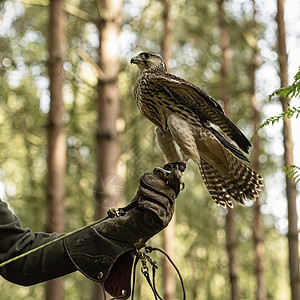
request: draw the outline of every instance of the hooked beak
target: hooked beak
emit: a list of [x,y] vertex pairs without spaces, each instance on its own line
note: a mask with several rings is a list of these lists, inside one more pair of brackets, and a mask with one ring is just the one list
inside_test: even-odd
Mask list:
[[138,64],[142,62],[142,59],[137,56],[135,56],[131,58],[130,63],[131,64]]

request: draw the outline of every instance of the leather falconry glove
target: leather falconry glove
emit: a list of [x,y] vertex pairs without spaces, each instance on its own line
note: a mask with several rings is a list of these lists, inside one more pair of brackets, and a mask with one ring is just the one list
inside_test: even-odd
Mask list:
[[118,217],[107,219],[76,234],[68,237],[64,240],[65,247],[70,258],[78,270],[91,279],[102,284],[105,290],[112,296],[127,299],[130,295],[131,291],[130,284],[133,261],[133,257],[137,249],[142,248],[149,239],[167,226],[172,218],[174,211],[174,207],[175,199],[179,193],[181,181],[181,176],[186,164],[180,163],[173,164],[167,164],[164,169],[158,168],[154,169],[153,173],[146,173],[140,179],[140,184],[137,192],[125,214]]

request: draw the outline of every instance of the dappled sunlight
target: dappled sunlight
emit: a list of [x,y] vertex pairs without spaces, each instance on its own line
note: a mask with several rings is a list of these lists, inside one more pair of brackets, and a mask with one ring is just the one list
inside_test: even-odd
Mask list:
[[[63,119],[67,137],[63,147],[57,149],[57,164],[64,163],[62,152],[66,153],[67,159],[65,182],[66,231],[70,231],[93,221],[95,206],[102,205],[106,208],[124,206],[135,196],[141,174],[165,164],[154,133],[155,126],[140,115],[133,94],[133,88],[138,75],[137,66],[130,66],[130,58],[142,51],[160,52],[164,33],[164,24],[162,18],[163,2],[154,0],[124,0],[121,7],[119,1],[108,1],[123,11],[119,29],[110,26],[102,37],[106,66],[100,65],[100,43],[99,8],[94,1],[66,0],[73,9],[67,9],[63,64],[63,98],[65,109]],[[49,125],[48,114],[50,109],[48,35],[48,0],[7,1],[0,2],[0,196],[20,218],[24,226],[36,231],[43,231],[46,217],[45,207],[47,176],[47,129]],[[230,291],[226,245],[226,210],[215,205],[205,187],[198,167],[189,161],[183,177],[185,186],[176,201],[175,253],[173,259],[183,275],[188,300],[212,299],[219,300],[229,299]],[[251,141],[254,134],[251,118],[250,73],[253,45],[257,42],[259,53],[255,89],[261,122],[282,112],[278,98],[268,99],[269,95],[281,85],[278,75],[278,56],[276,48],[276,2],[269,0],[257,1],[258,41],[255,40],[252,22],[252,0],[234,0],[225,2],[226,20],[230,34],[230,58],[233,64],[229,69],[229,81],[231,118]],[[202,88],[224,107],[224,102],[221,96],[222,49],[219,38],[218,11],[217,1],[171,0],[171,38],[169,67],[170,72],[187,80]],[[288,230],[287,207],[285,192],[285,175],[282,171],[284,150],[282,134],[282,120],[258,130],[261,141],[261,151],[258,158],[265,181],[265,188],[261,197],[261,210],[263,221],[265,253],[264,260],[264,279],[268,299],[281,300],[290,298],[287,234]],[[104,174],[102,178],[96,175],[96,152],[97,123],[101,114],[97,112],[96,99],[102,82],[109,84],[117,82],[121,110],[113,125],[120,143],[120,153],[115,172]],[[254,271],[255,257],[253,246],[253,204],[248,201],[245,207],[238,206],[234,220],[237,242],[238,285],[241,299],[255,299],[256,279]],[[287,45],[289,56],[289,81],[291,84],[300,64],[299,47],[300,7],[298,0],[286,0],[286,16]],[[41,299],[45,296],[42,284],[31,287],[19,287],[0,278],[1,297],[6,300]],[[65,299],[91,300],[91,283],[77,272],[66,277],[65,284]],[[300,117],[292,119],[295,165],[300,166]],[[138,274],[136,299],[151,299],[151,291],[142,277]],[[100,205],[95,199],[95,182],[105,187],[108,196]],[[161,256],[155,255],[159,265],[157,281],[159,289],[163,289]],[[162,234],[151,239],[151,245],[162,246]],[[299,106],[297,98],[291,100],[291,106]],[[297,210],[300,214],[300,199],[298,194]],[[180,299],[181,292],[177,283],[177,298]],[[109,104],[113,96],[109,95],[105,99]],[[104,16],[110,20],[115,20],[115,16]],[[109,197],[118,199],[112,204]],[[248,158],[252,160],[251,149]]]

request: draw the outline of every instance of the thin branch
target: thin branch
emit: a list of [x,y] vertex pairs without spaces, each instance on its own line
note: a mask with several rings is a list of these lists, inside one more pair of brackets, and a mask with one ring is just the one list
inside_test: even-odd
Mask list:
[[97,20],[89,15],[88,13],[83,10],[80,9],[75,6],[68,3],[66,3],[65,6],[65,11],[70,14],[75,16],[85,21],[96,23],[97,23]]
[[[67,13],[77,17],[83,20],[89,22],[96,23],[99,21],[95,18],[91,17],[88,13],[83,10],[80,9],[75,6],[68,3],[65,3],[65,7],[64,9]],[[49,5],[49,1],[35,0],[21,0],[24,4],[32,6],[37,6],[48,7]]]
[[97,9],[98,13],[98,15],[100,19],[101,20],[103,16],[102,17],[101,11],[103,14],[104,8],[103,10],[103,6],[100,2],[100,0],[96,0]]
[[100,67],[89,55],[84,49],[80,48],[79,47],[78,52],[79,56],[85,61],[92,65],[94,68],[96,70],[98,79],[102,79],[104,75],[104,74]]
[[48,7],[49,5],[49,1],[35,0],[21,0],[22,3],[29,5],[33,5],[37,6]]

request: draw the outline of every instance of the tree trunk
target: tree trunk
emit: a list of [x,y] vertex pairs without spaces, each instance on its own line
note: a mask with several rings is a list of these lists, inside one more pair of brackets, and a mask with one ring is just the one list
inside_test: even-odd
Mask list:
[[[261,219],[262,218],[260,210],[261,204],[259,198],[254,204],[253,227],[253,238],[255,253],[255,272],[257,284],[256,297],[257,300],[265,299],[266,296],[263,278],[264,274],[263,260],[264,254],[264,238],[263,227]],[[255,73],[257,58],[257,54],[254,54],[253,59],[253,64],[251,70],[251,97],[252,113],[253,131],[256,132],[259,124],[259,115],[257,107],[257,103],[255,91]],[[260,153],[260,137],[256,134],[253,140],[252,161],[254,170],[259,173],[260,171],[259,157]]]
[[[66,160],[66,134],[64,128],[64,107],[62,90],[63,82],[63,44],[65,36],[65,25],[64,0],[50,0],[49,30],[49,56],[48,67],[50,83],[50,95],[51,97],[48,124],[48,154],[47,158],[48,170],[47,195],[47,219],[46,230],[49,232],[55,232],[60,233],[64,232],[64,206],[63,202],[64,198],[64,183]],[[63,285],[63,278],[57,278],[46,283],[46,300],[60,300],[64,298]]]
[[163,30],[163,34],[161,44],[161,53],[166,63],[167,68],[168,68],[168,64],[171,57],[170,49],[171,43],[171,21],[170,16],[171,4],[171,0],[163,0],[163,17],[162,15],[163,21],[163,26],[164,24]]
[[230,39],[228,30],[225,18],[225,12],[223,7],[225,0],[218,0],[218,16],[219,20],[220,38],[220,44],[222,52],[221,71],[221,98],[224,103],[224,110],[227,115],[230,116],[230,112],[229,103],[230,99],[229,78],[229,70],[231,66],[232,61],[231,60],[231,52],[229,48],[230,43]]
[[[264,234],[260,209],[261,205],[259,198],[254,204],[253,221],[253,239],[255,254],[255,273],[257,285],[256,292],[256,300],[262,300],[266,299],[266,294],[263,277],[264,275],[264,270],[263,261],[265,249],[264,244]],[[253,45],[252,44],[253,50],[252,63],[250,69],[250,81],[251,83],[250,90],[252,113],[252,118],[253,130],[254,134],[257,131],[260,121],[259,113],[257,105],[256,90],[256,72],[258,65],[258,56],[257,35],[258,25],[256,21],[256,7],[255,0],[252,0],[253,8],[253,23],[252,28],[255,41]],[[253,139],[252,160],[253,166],[255,171],[259,173],[260,171],[260,165],[259,161],[260,151],[260,138],[258,134],[255,134]]]
[[[218,13],[220,33],[220,43],[222,51],[221,72],[221,98],[224,103],[224,110],[227,116],[230,116],[229,102],[230,98],[229,81],[229,70],[231,66],[231,55],[229,47],[230,41],[228,29],[226,24],[224,6],[224,0],[218,0]],[[226,222],[226,246],[228,257],[228,263],[229,275],[231,287],[231,299],[235,300],[239,299],[239,295],[237,277],[237,263],[236,252],[237,240],[235,228],[234,223],[234,218],[236,211],[235,207],[232,209],[228,209],[225,222]]]
[[[171,56],[170,52],[171,40],[171,23],[170,16],[171,4],[171,0],[163,0],[163,15],[162,15],[164,27],[163,32],[161,43],[161,53],[165,61],[167,67],[168,69],[169,61]],[[165,300],[172,300],[176,298],[176,280],[174,270],[172,266],[165,257],[163,260],[163,295]],[[176,219],[174,214],[173,218],[168,226],[163,232],[163,246],[164,250],[170,257],[174,257],[175,229]]]
[[[164,258],[163,263],[163,295],[164,295],[163,299],[167,300],[171,300],[176,299],[176,280],[175,276],[174,269],[170,263],[166,258]],[[164,250],[171,258],[174,257],[175,232],[176,219],[174,214],[172,221],[169,224],[167,228],[163,230],[163,246]]]
[[[98,97],[96,103],[98,115],[96,141],[96,173],[97,177],[95,189],[96,189],[95,196],[96,203],[95,210],[95,218],[98,219],[104,217],[108,209],[118,204],[118,190],[121,184],[118,180],[117,169],[120,153],[120,145],[116,125],[120,110],[120,100],[118,82],[118,78],[120,66],[119,59],[119,49],[118,40],[121,23],[121,12],[122,0],[97,0],[100,17],[99,28],[99,66],[102,71],[102,75],[98,81]],[[103,299],[103,294],[96,285],[94,293],[93,299]]]
[[234,217],[236,213],[236,208],[232,208],[234,209],[228,209],[228,212],[226,216],[226,246],[228,258],[228,262],[229,276],[231,287],[231,299],[234,300],[238,300],[239,298],[238,282],[237,269],[237,254],[236,256],[237,248],[237,240],[235,228]]
[[[293,178],[288,178],[286,175],[286,192],[288,211],[288,235],[287,233],[289,250],[289,267],[291,291],[292,300],[300,299],[300,283],[299,264],[298,241],[297,215],[296,202],[297,193],[296,184]],[[276,19],[278,28],[277,32],[278,36],[278,59],[280,68],[279,75],[281,83],[281,87],[284,87],[288,85],[288,58],[286,48],[286,38],[284,16],[284,0],[277,0],[277,14]],[[293,150],[294,146],[292,137],[291,120],[287,117],[284,121],[283,126],[284,158],[284,162],[286,166],[293,165]],[[287,103],[288,99],[280,98],[283,111],[287,110],[288,105]]]

